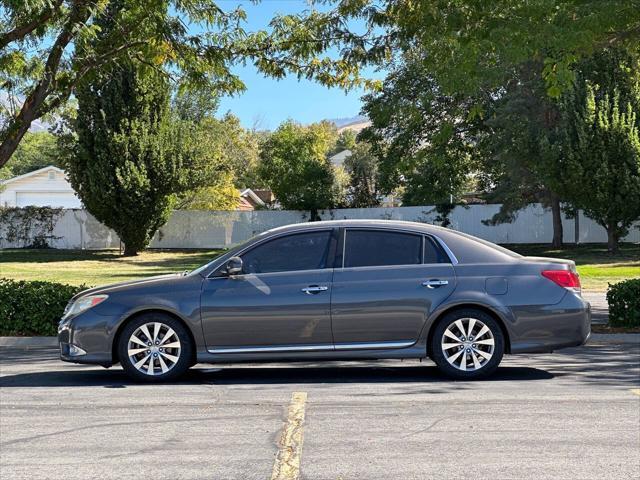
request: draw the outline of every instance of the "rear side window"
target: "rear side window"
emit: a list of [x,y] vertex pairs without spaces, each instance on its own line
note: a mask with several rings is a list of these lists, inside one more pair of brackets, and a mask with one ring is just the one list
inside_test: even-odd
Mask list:
[[443,250],[441,246],[437,244],[435,240],[425,235],[424,252],[424,264],[446,263],[450,263],[450,260]]
[[276,272],[310,270],[326,268],[330,235],[331,231],[320,231],[300,234],[294,234],[274,239],[258,246],[241,256],[245,273],[269,273]]
[[409,265],[422,263],[422,237],[418,235],[389,231],[361,230],[346,230],[344,267],[382,266],[393,265]]

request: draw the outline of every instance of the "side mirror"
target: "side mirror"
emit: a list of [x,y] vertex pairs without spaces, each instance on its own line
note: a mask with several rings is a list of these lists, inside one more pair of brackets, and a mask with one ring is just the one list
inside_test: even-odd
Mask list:
[[231,276],[232,275],[243,274],[243,262],[240,257],[234,256],[229,259],[226,264],[225,270],[227,275]]

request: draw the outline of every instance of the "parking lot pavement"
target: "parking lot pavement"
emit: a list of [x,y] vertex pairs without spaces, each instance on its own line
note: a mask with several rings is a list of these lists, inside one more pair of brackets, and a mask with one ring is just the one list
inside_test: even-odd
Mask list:
[[640,465],[640,345],[595,344],[544,355],[506,357],[495,378],[480,382],[455,382],[441,377],[431,363],[388,361],[345,363],[254,364],[216,367],[199,365],[182,382],[166,385],[142,385],[129,382],[117,366],[111,369],[62,364],[53,349],[0,349],[0,478],[76,479],[101,478],[269,479],[277,475],[273,464],[290,455],[279,478],[293,478],[298,470],[303,479],[435,479],[462,478],[485,479],[560,478],[564,479],[639,478]]

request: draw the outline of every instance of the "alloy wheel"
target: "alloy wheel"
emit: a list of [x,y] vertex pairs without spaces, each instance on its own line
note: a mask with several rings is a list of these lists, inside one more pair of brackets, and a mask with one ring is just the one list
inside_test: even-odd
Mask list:
[[451,323],[445,330],[441,340],[442,351],[448,363],[458,370],[463,371],[476,371],[481,369],[490,361],[493,356],[495,345],[495,340],[490,328],[480,320],[475,318],[460,318]]
[[145,375],[152,376],[164,374],[173,369],[180,359],[181,345],[178,335],[172,328],[165,324],[160,322],[150,322],[142,325],[135,330],[129,339],[127,347],[127,353],[132,366]]

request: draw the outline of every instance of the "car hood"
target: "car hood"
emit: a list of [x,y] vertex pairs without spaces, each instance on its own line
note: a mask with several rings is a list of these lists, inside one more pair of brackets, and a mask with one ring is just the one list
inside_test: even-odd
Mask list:
[[74,301],[81,297],[92,294],[109,294],[109,292],[117,291],[139,286],[172,282],[179,278],[182,278],[187,275],[186,271],[181,273],[169,274],[143,278],[144,279],[121,282],[94,287],[83,291],[75,295],[70,301]]

